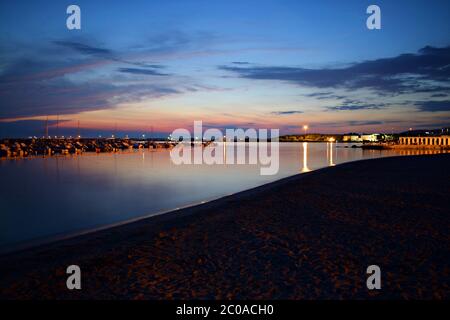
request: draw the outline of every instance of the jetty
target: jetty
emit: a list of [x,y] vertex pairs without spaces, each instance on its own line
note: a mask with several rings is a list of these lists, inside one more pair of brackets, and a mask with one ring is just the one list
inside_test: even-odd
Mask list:
[[108,138],[91,138],[63,139],[55,138],[53,139],[6,139],[0,140],[0,157],[5,158],[11,158],[37,156],[51,156],[58,155],[81,154],[87,152],[94,152],[98,153],[111,152],[116,152],[133,149],[169,149],[175,146],[177,142],[166,141]]

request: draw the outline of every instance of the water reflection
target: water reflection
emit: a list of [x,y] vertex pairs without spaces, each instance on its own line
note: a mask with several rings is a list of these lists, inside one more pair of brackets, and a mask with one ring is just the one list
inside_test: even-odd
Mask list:
[[[6,160],[0,160],[0,175],[4,183],[0,184],[0,201],[2,205],[0,219],[0,248],[21,242],[67,234],[120,222],[217,198],[244,190],[302,172],[307,172],[321,168],[355,160],[401,155],[433,154],[443,152],[439,150],[366,150],[359,148],[353,148],[349,145],[331,141],[327,143],[280,143],[279,149],[280,171],[274,176],[260,176],[260,165],[245,164],[241,165],[186,165],[176,166],[171,162],[169,150],[142,150],[120,153],[90,154],[45,158]],[[230,143],[223,143],[223,156],[226,164],[234,156]]]
[[336,151],[336,156],[337,154],[337,150],[338,149],[334,148],[334,144],[333,141],[329,141],[331,142],[327,142],[327,153],[328,165],[331,166],[335,166],[335,164],[333,159],[333,155]]
[[303,147],[303,166],[301,170],[302,174],[303,173],[311,171],[308,167],[308,142],[304,142],[302,143]]

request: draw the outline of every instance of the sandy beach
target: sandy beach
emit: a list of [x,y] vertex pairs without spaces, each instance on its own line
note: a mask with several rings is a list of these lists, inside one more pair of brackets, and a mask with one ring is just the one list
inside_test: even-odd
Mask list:
[[[0,256],[0,299],[450,299],[450,154],[435,155],[397,157],[353,162],[291,177],[205,204],[23,251]],[[73,264],[79,265],[82,271],[82,290],[69,291],[66,287],[66,267]],[[366,267],[373,264],[379,265],[382,272],[382,290],[369,291],[366,286]]]

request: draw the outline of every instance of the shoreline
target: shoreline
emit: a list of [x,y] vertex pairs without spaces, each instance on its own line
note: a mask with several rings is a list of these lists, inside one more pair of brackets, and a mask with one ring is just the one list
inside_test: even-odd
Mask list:
[[[0,246],[0,261],[3,256],[19,254],[24,251],[29,251],[52,245],[64,241],[69,241],[80,237],[84,237],[99,232],[103,232],[111,229],[125,226],[129,224],[139,223],[143,220],[154,219],[162,215],[171,215],[171,218],[177,218],[178,215],[185,215],[187,211],[195,210],[198,207],[207,208],[207,205],[213,202],[213,205],[222,200],[226,200],[230,197],[234,197],[234,200],[238,200],[244,196],[247,196],[247,192],[258,192],[263,191],[265,187],[275,186],[282,183],[286,180],[297,178],[302,175],[309,174],[320,171],[320,170],[329,169],[346,164],[361,161],[372,160],[374,159],[359,159],[337,164],[332,167],[325,167],[306,172],[299,173],[257,186],[233,193],[197,203],[188,204],[178,208],[170,209],[148,214],[127,220],[94,228],[75,232],[63,235],[56,235],[49,237],[40,238],[11,245],[12,246],[11,250],[4,250]],[[71,155],[67,156],[61,155],[59,157],[74,157]],[[36,244],[31,244],[31,242],[36,242]],[[58,157],[59,156],[53,156],[52,158]]]
[[[0,139],[0,161],[13,161],[30,159],[68,158],[86,155],[113,154],[120,154],[134,152],[138,150],[154,150],[152,151],[172,149],[176,143],[169,141],[157,141],[145,140],[145,142],[134,139],[119,139],[113,140],[106,138],[84,138],[80,140],[90,141],[93,145],[89,146],[90,150],[87,150],[87,146],[83,144],[77,145],[78,149],[71,145],[75,142],[79,143],[79,139],[50,139],[46,142],[56,144],[57,148],[56,151],[48,146],[45,146],[45,152],[42,148],[37,151],[32,151],[32,146],[28,145],[25,146],[25,151],[19,148],[11,153],[10,149],[14,146],[7,146],[1,142],[6,140],[19,141],[30,141],[34,139]],[[341,148],[356,148],[380,150],[394,150],[401,151],[405,150],[420,151],[429,151],[450,152],[450,146],[446,145],[414,145],[396,144],[380,142],[346,141],[333,140],[333,143],[346,144]],[[331,141],[325,140],[312,140],[298,141],[284,140],[277,143],[328,143]],[[107,144],[107,146],[98,147],[95,143],[100,141],[103,143],[110,141],[114,146]],[[210,142],[202,142],[206,146]],[[42,143],[44,140],[36,139]],[[68,146],[63,146],[65,142]],[[62,145],[57,144],[58,142]]]
[[[230,197],[234,197],[233,200],[238,200],[243,197],[248,196],[254,193],[258,193],[266,190],[266,188],[275,187],[284,183],[288,183],[292,179],[298,180],[300,176],[307,175],[324,170],[331,169],[355,162],[375,160],[380,158],[363,159],[353,160],[337,164],[331,167],[329,166],[306,172],[299,173],[257,186],[233,193],[208,200],[190,204],[180,207],[147,214],[142,216],[90,229],[77,231],[67,234],[56,235],[48,237],[39,238],[11,245],[11,249],[7,250],[0,246],[0,261],[3,256],[17,254],[25,251],[29,251],[52,245],[64,241],[68,241],[100,232],[108,231],[110,229],[121,227],[131,224],[138,223],[143,220],[154,219],[162,215],[171,215],[171,218],[175,218],[179,215],[184,215],[188,211],[194,210],[198,207],[207,208],[207,204],[220,205],[220,200],[226,200]],[[59,157],[76,157],[76,155],[59,155],[50,157],[43,157],[49,159]],[[391,157],[404,157],[403,154],[398,156],[388,156]],[[125,153],[130,153],[135,151],[121,152],[118,154]],[[99,155],[96,152],[89,155]],[[30,159],[29,158],[20,158],[22,159]]]
[[[267,185],[276,184],[284,180],[326,169],[329,169],[349,163],[375,159],[369,158],[371,159],[364,159],[352,160],[342,163],[338,163],[331,167],[329,166],[316,169],[311,171],[299,173],[270,182],[247,189],[196,203],[187,204],[180,207],[147,214],[134,218],[93,228],[71,232],[67,234],[58,234],[51,236],[38,238],[10,245],[0,246],[0,258],[5,255],[13,254],[24,251],[33,250],[42,246],[50,245],[61,241],[65,241],[98,232],[104,231],[109,229],[123,226],[127,224],[134,223],[147,219],[155,218],[160,215],[175,214],[183,210],[189,209],[193,207],[202,206],[214,201],[218,201],[229,196],[237,196],[242,193],[256,189],[255,192],[259,192],[259,189]],[[38,158],[48,159],[63,158],[72,158],[89,155],[90,156],[99,156],[106,153],[98,153],[92,152],[79,155],[65,155],[43,156],[35,156]],[[13,158],[3,158],[6,160],[29,160],[33,157]],[[138,152],[138,150],[133,150],[131,151],[121,151],[115,153],[117,154],[126,154]],[[398,155],[389,157],[403,157],[404,155]],[[9,250],[4,248],[8,246],[12,246]],[[158,152],[157,148],[151,152]]]
[[[303,241],[310,242],[312,247],[317,246],[318,251],[333,249],[327,255],[337,248],[347,254],[344,243],[351,245],[353,241],[346,240],[333,248],[325,241],[315,238],[321,235],[339,242],[343,240],[331,236],[339,228],[347,228],[358,240],[361,236],[352,226],[367,222],[367,218],[353,221],[355,217],[344,209],[341,213],[342,217],[334,211],[353,207],[343,200],[352,197],[344,186],[328,196],[329,191],[323,182],[340,185],[342,179],[351,184],[360,185],[359,179],[351,179],[354,171],[367,183],[365,175],[377,174],[376,168],[385,168],[386,162],[394,167],[387,171],[394,176],[409,167],[422,168],[424,163],[436,163],[425,168],[441,180],[449,176],[442,167],[450,160],[450,155],[444,155],[393,157],[355,161],[292,176],[201,204],[155,216],[145,217],[101,230],[19,251],[0,255],[0,271],[2,275],[0,297],[9,298],[23,298],[36,297],[45,299],[61,295],[62,299],[83,298],[159,299],[196,298],[283,298],[292,299],[313,297],[336,298],[386,297],[375,292],[367,293],[361,283],[365,276],[338,281],[334,291],[323,286],[315,294],[309,295],[290,286],[280,293],[266,295],[260,290],[255,290],[239,295],[236,288],[211,287],[207,290],[197,287],[212,276],[207,273],[189,285],[191,292],[179,284],[191,281],[180,277],[178,273],[186,274],[179,267],[189,261],[197,268],[188,265],[184,266],[194,273],[205,268],[210,272],[222,269],[223,259],[235,269],[234,263],[243,264],[244,269],[255,270],[245,259],[257,255],[256,265],[267,263],[270,256],[278,257],[272,261],[281,269],[293,263],[278,256],[291,244],[301,246]],[[125,281],[108,280],[108,286],[116,286],[125,290],[102,289],[95,285],[82,292],[69,292],[56,283],[52,286],[47,278],[66,279],[63,266],[79,262],[81,268],[96,269],[94,278],[107,277],[105,269],[111,275],[128,273],[139,270],[145,275],[136,274]],[[420,295],[416,290],[389,290],[389,297],[449,297],[449,281],[444,279],[450,269],[443,259],[440,266],[434,262],[433,267],[443,270],[441,285],[431,291],[422,286]],[[368,204],[355,202],[355,216],[361,216],[366,211],[372,212],[381,223],[376,229],[381,232],[390,226],[381,222],[388,218],[372,210],[380,204],[369,204],[380,200],[370,197],[370,193],[360,192],[355,199],[367,198]],[[437,221],[425,221],[433,227],[425,233],[437,232],[436,239],[442,239],[442,229],[449,224],[440,220],[444,217],[438,216]],[[311,261],[303,257],[310,249],[304,248],[300,251],[291,249],[288,257],[303,259],[309,271],[314,273],[314,265],[309,265]],[[415,219],[422,219],[420,210],[416,208],[416,199],[410,198],[415,206],[409,207],[404,199],[389,200],[399,202],[409,210]],[[230,244],[243,242],[235,248],[247,248],[237,257],[224,246],[223,242]],[[358,284],[354,293],[336,290],[349,281]],[[450,257],[445,241],[435,248],[442,257]],[[411,175],[411,181],[398,182],[407,189],[417,182],[417,176]],[[417,172],[423,181],[424,189],[434,188],[433,184],[427,184],[425,172]],[[227,284],[240,282],[232,276],[236,271],[225,274]],[[442,216],[448,210],[448,202],[448,201],[436,207]],[[298,198],[290,195],[290,189],[302,189]],[[260,287],[265,285],[261,278],[252,281],[253,286]],[[392,187],[389,178],[378,177],[388,185],[386,192]],[[442,191],[432,190],[428,195],[439,198]],[[33,281],[46,284],[43,288],[32,288]],[[276,245],[270,241],[285,236],[286,240]],[[302,284],[310,288],[315,276]],[[396,247],[394,240],[392,250],[400,252],[405,246]],[[330,229],[324,233],[319,231],[323,223]],[[152,261],[142,270],[142,259]],[[400,237],[409,232],[400,225]],[[144,284],[151,281],[157,288],[151,289]],[[442,186],[448,189],[448,181],[442,181],[437,184]],[[190,252],[188,256],[182,251],[174,255],[181,247]],[[155,266],[162,263],[168,270],[161,270]],[[363,182],[363,188],[378,188]],[[430,203],[425,202],[422,209],[427,211]],[[376,235],[372,235],[375,242],[381,241]],[[219,242],[207,236],[222,238]],[[284,280],[289,279],[289,274],[283,274]],[[374,173],[366,172],[368,167],[373,169]],[[269,249],[270,254],[258,254]],[[271,272],[271,276],[277,278],[279,274]],[[316,187],[309,190],[304,184]],[[221,252],[223,256],[216,256],[215,251]],[[158,273],[165,274],[159,281]],[[126,267],[114,260],[125,262]],[[276,285],[267,287],[280,287],[279,280]],[[108,266],[104,261],[109,261],[113,266]],[[311,236],[301,237],[302,232]],[[298,217],[298,211],[306,216]],[[331,270],[324,274],[333,275]],[[33,280],[27,277],[31,272]],[[272,208],[268,209],[268,204],[273,204]],[[417,239],[413,237],[411,241],[415,243]],[[239,281],[247,281],[245,276]],[[382,194],[381,199],[389,196]],[[310,226],[303,228],[302,223]],[[387,208],[379,207],[383,212]],[[398,237],[389,233],[389,237]],[[143,276],[152,278],[153,282]],[[368,260],[363,256],[361,260]]]

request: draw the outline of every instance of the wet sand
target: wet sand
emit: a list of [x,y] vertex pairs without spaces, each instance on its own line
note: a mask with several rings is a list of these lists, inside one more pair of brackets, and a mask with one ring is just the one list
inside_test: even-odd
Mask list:
[[[450,154],[436,155],[397,157],[353,162],[292,177],[202,205],[23,251],[0,256],[0,299],[450,299]],[[66,290],[66,267],[72,264],[80,265],[82,272],[82,290]],[[373,264],[380,265],[382,273],[382,290],[369,291],[366,286],[366,267]]]

